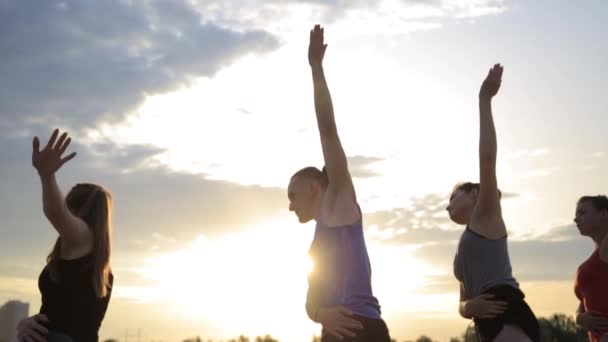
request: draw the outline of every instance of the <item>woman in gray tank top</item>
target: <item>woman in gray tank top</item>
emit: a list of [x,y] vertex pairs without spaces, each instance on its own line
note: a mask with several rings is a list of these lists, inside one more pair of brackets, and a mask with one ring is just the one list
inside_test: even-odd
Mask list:
[[480,124],[479,158],[480,174],[480,183],[466,183],[456,186],[451,195],[448,210],[451,220],[466,227],[460,239],[454,262],[454,273],[460,284],[460,298],[459,313],[464,317],[475,321],[478,334],[482,341],[539,341],[539,330],[536,318],[524,300],[524,296],[512,274],[507,245],[507,230],[502,217],[500,200],[501,194],[497,187],[496,170],[497,143],[495,129],[492,116],[491,101],[500,88],[503,67],[497,63],[489,72],[481,87],[479,94]]

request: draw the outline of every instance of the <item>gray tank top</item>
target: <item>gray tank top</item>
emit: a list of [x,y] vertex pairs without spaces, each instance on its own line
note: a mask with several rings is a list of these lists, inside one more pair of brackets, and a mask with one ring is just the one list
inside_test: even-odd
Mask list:
[[453,265],[455,278],[456,277],[464,287],[464,292],[461,296],[460,300],[462,301],[474,298],[491,288],[500,285],[509,285],[519,289],[519,284],[512,275],[512,270],[507,245],[507,236],[497,240],[489,239],[482,236],[474,232],[467,227],[461,236],[458,246]]

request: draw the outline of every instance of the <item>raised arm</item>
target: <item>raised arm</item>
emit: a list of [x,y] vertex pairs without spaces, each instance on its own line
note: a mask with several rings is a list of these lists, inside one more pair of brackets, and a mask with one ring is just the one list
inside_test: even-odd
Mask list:
[[331,98],[325,77],[322,63],[327,44],[324,44],[324,30],[317,24],[310,33],[309,57],[309,63],[311,67],[313,80],[315,109],[327,175],[329,179],[329,191],[335,195],[349,192],[354,194],[354,189],[348,169],[347,160],[338,135]]
[[67,206],[66,202],[57,184],[55,177],[55,173],[64,164],[75,156],[75,152],[68,155],[62,158],[63,154],[69,145],[71,140],[67,135],[67,133],[63,133],[57,141],[58,130],[54,130],[46,146],[40,151],[40,143],[38,137],[34,138],[33,142],[32,163],[38,172],[42,187],[43,212],[47,218],[59,234],[65,246],[69,248],[78,248],[92,242],[92,233],[88,228],[85,222],[71,213]]
[[496,132],[494,124],[491,103],[492,99],[497,93],[500,88],[503,68],[500,64],[496,64],[489,72],[481,87],[479,94],[480,128],[479,151],[480,183],[480,187],[475,216],[480,221],[484,230],[483,234],[493,238],[498,238],[506,235],[506,229],[502,219],[499,193],[497,183],[496,170],[497,148],[497,143]]

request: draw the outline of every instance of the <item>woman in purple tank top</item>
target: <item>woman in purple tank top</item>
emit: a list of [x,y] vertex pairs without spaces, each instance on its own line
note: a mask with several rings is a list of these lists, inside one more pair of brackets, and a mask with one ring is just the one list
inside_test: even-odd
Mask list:
[[503,220],[496,174],[497,140],[492,114],[491,101],[500,89],[503,67],[497,63],[489,72],[481,87],[479,94],[480,125],[479,158],[480,183],[465,183],[457,186],[452,193],[447,209],[450,217],[455,223],[466,226],[459,243],[454,263],[454,273],[460,284],[460,298],[459,313],[465,318],[473,319],[481,341],[540,341],[538,323],[533,313],[524,300],[524,294],[520,291],[517,281],[513,278],[507,244],[507,230]]
[[371,289],[371,269],[363,235],[361,212],[358,205],[352,180],[348,170],[347,160],[338,136],[331,99],[323,69],[322,62],[327,45],[324,42],[323,29],[317,24],[310,33],[310,41],[308,57],[313,79],[315,108],[323,155],[326,167],[322,171],[314,167],[307,167],[293,174],[288,187],[289,209],[295,213],[302,224],[315,219],[317,224],[310,252],[314,266],[309,278],[309,285],[306,302],[306,310],[310,319],[322,325],[322,342],[339,341],[390,342],[388,329],[380,316],[380,306]]

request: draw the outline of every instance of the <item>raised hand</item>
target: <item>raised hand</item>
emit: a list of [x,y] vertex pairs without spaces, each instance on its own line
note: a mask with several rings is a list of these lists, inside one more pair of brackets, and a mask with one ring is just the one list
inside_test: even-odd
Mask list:
[[503,72],[503,68],[500,64],[496,64],[490,69],[486,78],[483,82],[479,93],[479,97],[485,99],[490,99],[497,94],[501,84],[502,76]]
[[470,313],[474,317],[484,319],[488,319],[493,318],[507,310],[508,303],[504,301],[490,300],[495,297],[493,294],[483,294],[468,301],[466,305],[467,306],[466,311]]
[[323,330],[339,339],[343,339],[345,337],[355,337],[356,335],[353,331],[356,329],[363,329],[362,323],[352,318],[353,313],[343,307],[332,307],[330,308],[323,308],[319,309],[317,316],[319,323],[322,323]]
[[310,40],[308,53],[308,57],[310,66],[321,66],[322,62],[328,44],[324,44],[324,30],[321,26],[317,24],[310,32]]
[[71,140],[65,131],[57,140],[59,129],[55,129],[52,134],[46,146],[40,151],[40,143],[38,137],[34,137],[33,142],[32,163],[38,172],[38,174],[42,177],[51,175],[57,171],[61,166],[74,157],[77,154],[74,152],[62,158],[62,155],[70,144]]

